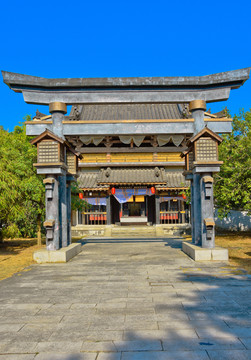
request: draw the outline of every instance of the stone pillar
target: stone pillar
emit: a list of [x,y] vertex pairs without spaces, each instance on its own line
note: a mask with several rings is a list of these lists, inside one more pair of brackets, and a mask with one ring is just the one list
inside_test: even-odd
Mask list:
[[[66,186],[66,173],[58,176],[59,188],[59,235],[60,233],[59,240],[59,244],[60,248],[68,245],[67,219],[67,198],[66,191],[67,193]],[[67,107],[65,103],[59,102],[53,102],[49,104],[49,110],[52,115],[52,132],[64,140],[63,127],[62,121],[64,120],[64,114],[67,113]]]
[[193,177],[193,203],[192,201],[193,208],[192,213],[193,211],[193,241],[195,245],[201,246],[201,175],[194,172]]
[[215,229],[214,218],[213,195],[213,180],[212,173],[203,173],[201,177],[201,214],[202,212],[201,221],[201,226],[202,248],[215,248]]
[[111,197],[110,195],[106,197],[106,205],[107,221],[107,225],[111,225]]
[[192,243],[195,244],[196,244],[195,235],[195,221],[194,210],[195,206],[194,205],[195,201],[195,197],[194,180],[194,174],[193,174],[190,172],[184,172],[183,174],[185,177],[186,181],[190,181],[190,205],[190,221],[191,227]]
[[155,203],[156,219],[156,224],[160,224],[160,200],[159,195],[155,195]]
[[45,190],[46,213],[46,218],[44,224],[46,231],[46,244],[47,250],[56,250],[60,249],[60,234],[59,205],[59,183],[56,175],[46,175],[46,177],[43,182],[44,182],[46,191]]
[[[191,188],[191,214],[192,236],[192,240],[195,245],[201,246],[201,221],[202,217],[201,210],[201,175],[194,172],[193,177]],[[189,103],[189,109],[194,119],[194,135],[203,130],[205,126],[204,119],[204,113],[206,109],[206,102],[203,100],[194,100]]]
[[192,114],[192,116],[194,119],[194,135],[201,131],[205,126],[204,121],[204,113],[206,109],[206,102],[203,100],[194,100],[189,103],[189,109]]
[[71,181],[72,180],[68,181],[68,176],[67,179],[66,192],[67,210],[67,245],[70,245],[72,241],[71,240]]
[[191,230],[192,240],[192,241],[195,245],[194,230],[194,213],[193,215],[194,209],[194,190],[193,179],[191,179],[190,184],[190,191],[191,195],[190,193],[191,199],[191,205],[190,212],[191,210],[190,216]]
[[68,242],[67,235],[67,199],[66,178],[66,174],[58,177],[59,183],[59,209],[60,229],[60,237],[61,247],[66,247]]
[[65,103],[59,102],[53,102],[49,104],[49,110],[52,115],[52,121],[53,123],[51,128],[53,133],[62,138],[65,139],[64,137],[63,130],[63,126],[62,122],[64,119],[64,114],[68,113],[67,112],[67,107]]

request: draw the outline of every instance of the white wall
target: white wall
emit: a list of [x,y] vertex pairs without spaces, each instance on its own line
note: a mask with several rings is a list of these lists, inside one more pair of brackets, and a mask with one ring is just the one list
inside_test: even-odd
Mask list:
[[251,216],[247,215],[247,211],[239,211],[231,210],[230,212],[226,218],[221,219],[217,217],[217,210],[215,210],[215,217],[216,229],[222,230],[235,231],[251,231]]

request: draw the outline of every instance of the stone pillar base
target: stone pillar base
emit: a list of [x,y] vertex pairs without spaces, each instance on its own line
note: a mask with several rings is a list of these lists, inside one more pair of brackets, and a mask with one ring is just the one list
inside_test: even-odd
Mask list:
[[63,263],[67,262],[72,258],[81,252],[81,247],[83,246],[79,243],[75,243],[68,246],[60,249],[61,250],[52,250],[50,251],[46,249],[42,249],[38,250],[33,253],[33,259],[38,263]]
[[183,242],[182,245],[182,249],[184,253],[185,253],[194,260],[197,261],[228,261],[229,257],[228,256],[228,249],[223,248],[219,247],[214,247],[213,249],[203,248],[187,242]]

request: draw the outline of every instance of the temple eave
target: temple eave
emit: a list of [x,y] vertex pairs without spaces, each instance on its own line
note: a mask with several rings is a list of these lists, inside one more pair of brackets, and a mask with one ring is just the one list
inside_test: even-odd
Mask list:
[[189,86],[209,86],[226,83],[231,85],[232,88],[236,88],[242,85],[249,77],[250,67],[241,69],[202,76],[194,76],[162,77],[139,77],[131,78],[133,77],[117,78],[57,78],[51,79],[4,71],[1,72],[5,83],[10,86],[13,90],[19,86],[20,91],[22,91],[21,87],[32,88],[40,87],[51,88],[78,88],[85,87],[89,88],[96,87],[131,87],[170,86],[174,87]]

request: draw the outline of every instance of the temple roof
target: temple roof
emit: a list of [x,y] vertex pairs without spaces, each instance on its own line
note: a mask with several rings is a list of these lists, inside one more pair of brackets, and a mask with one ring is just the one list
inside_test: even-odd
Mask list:
[[96,190],[100,191],[104,190],[105,191],[109,189],[109,186],[107,185],[99,185],[97,181],[98,173],[90,172],[81,172],[79,176],[77,181],[78,181],[79,188],[80,188],[83,190]]
[[[77,105],[73,105],[69,115],[65,116],[65,120],[84,120],[88,121],[103,120],[156,120],[161,119],[165,120],[172,119],[188,119],[193,117],[189,111],[189,104],[179,104],[175,103],[171,104],[161,104],[157,103],[153,104],[136,104],[97,104]],[[205,114],[205,118],[226,118],[226,109],[216,113],[206,112]],[[47,120],[51,120],[51,115],[47,115],[42,113],[37,110],[33,120],[39,121],[40,120],[46,121]]]
[[72,106],[70,114],[68,118],[70,120],[138,120],[147,119],[151,120],[160,119],[178,119],[191,118],[191,114],[189,112],[187,104],[139,104],[105,104],[80,105]]
[[185,179],[181,172],[167,172],[163,169],[161,169],[157,168],[147,168],[137,169],[133,168],[119,169],[109,169],[111,168],[102,169],[98,172],[84,172],[80,173],[78,180],[79,187],[84,190],[108,190],[110,186],[116,185],[119,186],[148,186],[155,185],[157,189],[167,190],[170,189],[189,188],[189,182],[185,180]]
[[99,174],[98,181],[100,184],[119,185],[143,185],[162,184],[166,184],[165,173],[165,169],[153,168],[139,168],[141,169],[129,168],[125,169],[117,168],[113,169],[109,168],[105,169],[101,169]]

